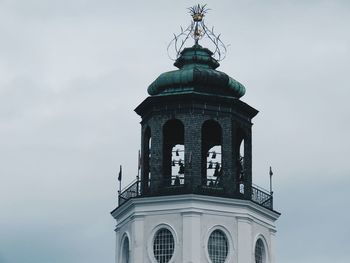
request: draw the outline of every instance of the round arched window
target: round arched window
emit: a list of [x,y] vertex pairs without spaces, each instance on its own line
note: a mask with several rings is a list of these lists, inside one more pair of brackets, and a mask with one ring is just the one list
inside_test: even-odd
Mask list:
[[156,233],[154,238],[153,249],[154,256],[158,263],[168,263],[172,257],[174,253],[175,244],[173,235],[172,235],[171,231],[166,228],[160,228]]
[[256,243],[255,248],[255,262],[258,263],[266,263],[266,254],[265,247],[263,241],[259,238]]
[[213,231],[210,235],[208,242],[208,253],[212,263],[224,263],[228,255],[228,241],[226,236],[224,232],[218,229]]
[[122,261],[120,262],[125,263],[129,263],[129,240],[127,236],[125,236],[124,240],[123,238],[122,251]]

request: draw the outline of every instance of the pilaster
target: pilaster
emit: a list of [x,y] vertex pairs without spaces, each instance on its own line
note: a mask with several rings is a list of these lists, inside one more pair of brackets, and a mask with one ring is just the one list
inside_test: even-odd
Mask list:
[[238,245],[237,243],[238,262],[246,263],[253,262],[253,257],[252,244],[253,240],[252,235],[252,220],[247,218],[242,217],[238,217],[240,218],[237,218],[238,226]]
[[132,219],[132,224],[131,226],[133,235],[132,246],[131,251],[132,251],[130,259],[131,259],[131,262],[143,263],[145,257],[144,253],[145,248],[144,231],[144,217],[142,216],[134,216]]
[[182,212],[183,226],[183,245],[182,243],[183,249],[183,256],[182,263],[196,263],[200,262],[201,248],[201,239],[200,241],[201,233],[201,213],[197,212]]

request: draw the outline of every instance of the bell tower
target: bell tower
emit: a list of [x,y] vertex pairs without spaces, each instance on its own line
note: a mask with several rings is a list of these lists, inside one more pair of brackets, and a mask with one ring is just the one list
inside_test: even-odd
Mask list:
[[[189,9],[193,20],[188,28],[175,37],[172,43],[175,47],[176,55],[175,66],[179,69],[161,74],[148,88],[149,96],[135,110],[141,118],[141,176],[120,193],[118,207],[111,212],[117,223],[116,230],[116,263],[234,263],[274,263],[275,222],[280,214],[273,209],[273,194],[252,184],[252,120],[258,111],[239,99],[245,94],[245,86],[217,69],[225,50],[220,38],[207,28],[204,22],[207,7],[199,5]],[[206,37],[214,44],[213,52],[199,44],[199,40]],[[190,36],[194,39],[194,46],[182,48]]]

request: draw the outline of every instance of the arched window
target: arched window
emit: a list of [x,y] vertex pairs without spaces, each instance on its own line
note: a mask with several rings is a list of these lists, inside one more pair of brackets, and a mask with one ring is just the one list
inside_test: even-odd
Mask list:
[[266,263],[266,251],[264,243],[260,237],[256,242],[255,247],[255,263]]
[[168,120],[163,127],[163,184],[176,186],[184,183],[184,179],[185,166],[184,153],[185,150],[184,145],[184,126],[180,120],[176,119]]
[[143,147],[143,153],[142,160],[143,170],[142,179],[143,191],[146,193],[150,185],[151,177],[150,163],[151,155],[151,143],[152,139],[151,134],[151,130],[148,126],[145,130],[144,134]]
[[244,150],[245,144],[244,139],[241,139],[237,161],[237,175],[239,186],[239,192],[242,194],[244,194],[245,187],[244,182],[245,178],[244,161],[245,154],[244,156]]
[[222,131],[221,127],[218,122],[213,120],[209,120],[203,123],[202,130],[202,185],[210,187],[218,187],[222,186]]
[[240,194],[244,194],[246,190],[246,183],[247,179],[246,168],[245,161],[246,163],[246,134],[243,128],[239,127],[238,127],[234,134],[235,134],[236,137],[234,138],[235,144],[235,166],[236,170],[235,181],[237,185],[237,190]]
[[121,256],[122,256],[121,261],[123,263],[129,263],[129,256],[130,258],[129,249],[129,239],[126,235],[123,239],[122,243]]

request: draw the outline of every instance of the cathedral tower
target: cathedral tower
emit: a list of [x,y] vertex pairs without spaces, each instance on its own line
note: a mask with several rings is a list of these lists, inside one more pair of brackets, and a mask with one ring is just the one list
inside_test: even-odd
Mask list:
[[[178,36],[192,36],[195,41],[192,47],[182,48],[183,42],[179,42],[181,47],[177,50],[177,58],[174,65],[179,69],[161,74],[148,88],[149,96],[135,110],[141,117],[141,176],[128,187],[119,193],[118,207],[110,213],[116,220],[116,263],[123,263],[259,263],[274,263],[275,222],[280,214],[274,210],[272,192],[265,191],[252,184],[252,120],[258,111],[239,99],[246,93],[244,86],[226,74],[217,70],[219,63],[215,55],[222,55],[221,41],[204,25],[205,6],[196,6],[191,9],[193,21],[190,27]],[[199,44],[199,40],[207,36],[213,40],[214,46],[213,52]],[[175,37],[175,46],[179,39]]]

